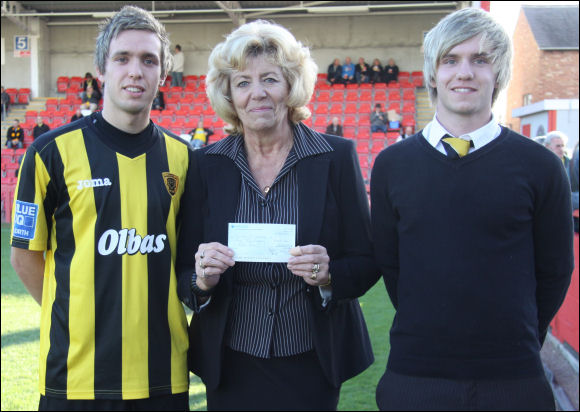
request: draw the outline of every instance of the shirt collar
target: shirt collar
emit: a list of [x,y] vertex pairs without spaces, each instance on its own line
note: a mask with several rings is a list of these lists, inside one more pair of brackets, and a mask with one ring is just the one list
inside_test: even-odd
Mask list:
[[[494,115],[492,113],[492,118],[487,124],[480,128],[469,133],[458,136],[453,136],[466,140],[472,140],[474,149],[478,149],[485,145],[501,134],[501,128]],[[425,128],[424,135],[428,142],[434,147],[436,147],[440,140],[447,134],[452,135],[438,120],[435,113],[433,120]]]
[[[299,123],[293,126],[294,144],[293,150],[295,151],[298,160],[311,156],[333,151],[334,150],[321,134],[309,128],[301,123]],[[228,137],[217,142],[208,149],[206,155],[223,155],[235,160],[240,150],[243,150],[243,134],[228,135]]]

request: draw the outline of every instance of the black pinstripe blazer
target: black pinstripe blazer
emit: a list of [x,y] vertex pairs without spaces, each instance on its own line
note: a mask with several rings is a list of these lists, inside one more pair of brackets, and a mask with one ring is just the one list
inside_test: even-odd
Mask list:
[[[321,134],[334,151],[302,159],[295,165],[298,176],[299,210],[298,245],[317,244],[324,246],[328,250],[333,289],[332,301],[323,309],[318,288],[307,288],[311,309],[309,315],[315,350],[329,382],[338,388],[343,382],[365,370],[374,360],[367,329],[357,297],[363,294],[380,277],[374,262],[370,233],[370,217],[366,193],[353,143],[347,139]],[[227,223],[233,221],[238,203],[241,173],[228,156],[211,156],[206,154],[208,147],[194,152],[192,174],[186,183],[186,192],[193,193],[189,201],[182,201],[183,217],[178,255],[179,295],[184,302],[192,299],[189,283],[191,274],[195,268],[194,255],[199,244],[216,241],[227,245]],[[189,369],[201,378],[208,388],[215,388],[219,385],[227,319],[233,282],[226,270],[215,290],[210,304],[199,313],[194,314],[190,327]],[[317,133],[299,124],[300,129],[312,133]]]

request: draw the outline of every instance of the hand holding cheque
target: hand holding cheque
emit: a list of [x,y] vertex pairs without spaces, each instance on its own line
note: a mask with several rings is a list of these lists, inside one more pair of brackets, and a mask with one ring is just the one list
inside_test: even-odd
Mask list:
[[294,246],[294,242],[296,229],[294,225],[229,223],[228,242],[229,247],[217,242],[200,244],[195,255],[198,287],[206,291],[217,285],[221,275],[238,261],[245,262],[288,262],[287,268],[295,275],[303,277],[306,283],[313,286],[326,286],[330,285],[329,264],[329,259],[326,249],[321,245]]

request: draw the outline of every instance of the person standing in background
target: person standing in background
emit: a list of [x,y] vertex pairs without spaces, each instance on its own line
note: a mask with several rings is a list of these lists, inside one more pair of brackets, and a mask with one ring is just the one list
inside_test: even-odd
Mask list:
[[171,81],[171,86],[176,86],[183,87],[184,60],[184,55],[182,51],[181,47],[179,44],[175,46],[175,52],[173,56],[173,69],[171,73],[172,78]]

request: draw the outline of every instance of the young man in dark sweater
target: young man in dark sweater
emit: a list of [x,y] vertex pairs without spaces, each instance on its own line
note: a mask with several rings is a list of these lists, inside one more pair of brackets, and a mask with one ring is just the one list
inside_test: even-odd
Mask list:
[[539,354],[549,323],[564,299],[573,267],[572,228],[570,190],[562,162],[535,142],[499,125],[492,115],[492,104],[509,79],[511,52],[509,39],[503,29],[481,10],[464,9],[447,16],[425,38],[425,77],[430,96],[437,109],[433,121],[417,134],[388,148],[376,160],[371,179],[372,216],[376,258],[390,297],[397,311],[390,334],[391,348],[386,371],[377,388],[377,403],[380,409],[399,410],[514,410],[555,409],[554,399],[544,374]]

